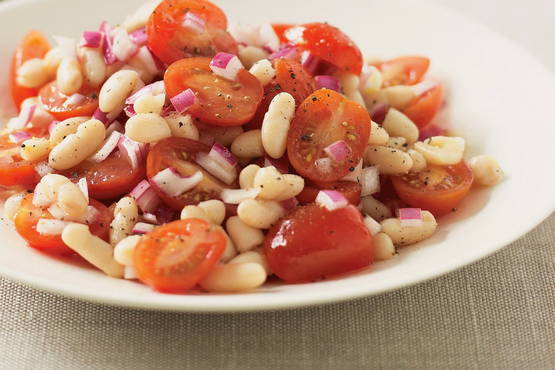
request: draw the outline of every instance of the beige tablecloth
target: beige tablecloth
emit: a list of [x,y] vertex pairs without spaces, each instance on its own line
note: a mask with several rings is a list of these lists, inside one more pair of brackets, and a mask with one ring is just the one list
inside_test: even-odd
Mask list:
[[548,220],[530,234],[487,259],[435,280],[391,293],[341,304],[288,311],[244,314],[184,314],[138,311],[84,303],[38,291],[0,279],[0,369],[246,369],[555,369],[555,214]]

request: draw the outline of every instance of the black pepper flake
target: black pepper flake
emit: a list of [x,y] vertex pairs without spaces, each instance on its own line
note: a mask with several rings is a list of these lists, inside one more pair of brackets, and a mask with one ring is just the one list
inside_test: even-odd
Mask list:
[[231,104],[227,104],[227,108],[230,109],[234,108],[233,107],[233,105]]
[[312,99],[312,101],[317,101],[318,100],[316,96],[313,96]]
[[292,79],[296,79],[296,77],[295,73],[291,73],[290,76]]

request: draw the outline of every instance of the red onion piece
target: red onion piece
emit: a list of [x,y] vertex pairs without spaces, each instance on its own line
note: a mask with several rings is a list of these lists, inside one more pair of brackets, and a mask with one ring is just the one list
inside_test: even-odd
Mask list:
[[274,29],[270,23],[265,23],[260,26],[258,33],[258,44],[261,45],[263,49],[271,53],[279,49],[280,45],[280,41]]
[[167,168],[154,175],[150,180],[151,184],[153,184],[164,193],[171,197],[176,197],[196,187],[203,179],[203,173],[199,171],[189,177],[184,177],[174,168]]
[[112,52],[118,60],[125,62],[126,61],[133,56],[138,52],[138,46],[130,39],[129,35],[125,29],[121,28],[117,28],[113,34],[113,39]]
[[187,89],[170,99],[173,106],[178,113],[183,113],[193,106],[196,101],[196,96],[192,89]]
[[317,75],[319,76],[315,76],[315,81],[318,88],[325,88],[333,90],[339,92],[340,90],[340,85],[339,81],[336,77],[327,75]]
[[149,94],[154,96],[165,93],[165,86],[164,81],[156,81],[139,89],[125,100],[125,104],[131,105],[135,103],[139,98],[145,95],[149,95]]
[[19,144],[27,140],[32,138],[32,135],[25,131],[16,131],[9,134],[9,140],[13,142],[14,143]]
[[114,130],[108,137],[105,141],[103,145],[90,159],[92,161],[98,163],[102,162],[108,158],[113,151],[117,148],[119,143],[123,136],[122,134]]
[[235,80],[239,71],[244,68],[241,62],[237,56],[229,53],[220,52],[214,56],[209,65],[210,69],[217,75],[230,80]]
[[188,11],[185,16],[183,21],[182,24],[183,27],[188,29],[197,34],[201,34],[205,32],[205,28],[206,29],[204,20],[190,11]]
[[317,57],[308,51],[306,51],[302,53],[301,58],[301,63],[307,72],[313,75],[315,75],[320,65],[321,58]]
[[87,98],[83,95],[78,93],[74,93],[66,100],[65,104],[72,105],[77,105],[84,101]]
[[36,104],[31,104],[33,105],[24,105],[17,119],[12,121],[14,122],[12,123],[14,124],[10,123],[10,128],[15,129],[22,129],[26,127],[28,123],[32,120],[36,110],[37,106]]
[[153,75],[156,75],[160,73],[159,67],[153,55],[150,51],[147,46],[143,46],[138,49],[138,51],[134,57],[137,60],[142,64],[147,71]]
[[365,196],[370,195],[376,193],[380,191],[380,183],[379,172],[377,167],[371,166],[372,167],[367,167],[363,169],[360,178],[360,182],[362,190],[361,191],[361,196]]
[[107,127],[106,132],[106,136],[108,137],[114,132],[124,133],[124,126],[118,121],[114,121]]
[[160,200],[158,196],[155,191],[147,180],[143,180],[131,191],[130,196],[136,200],[138,206],[143,212],[148,213],[152,213],[157,209],[160,204]]
[[431,124],[421,129],[420,128],[419,137],[419,141],[423,141],[431,137],[438,136],[443,136],[445,131],[444,129],[436,125]]
[[82,46],[92,48],[97,48],[101,46],[103,41],[103,33],[99,31],[84,31],[83,34],[83,40],[81,44]]
[[80,180],[79,178],[78,185],[79,189],[80,189],[88,203],[90,199],[89,198],[88,184],[86,178],[81,178]]
[[147,37],[146,28],[144,27],[134,31],[129,34],[130,39],[138,46],[142,46],[146,45],[147,41]]
[[143,220],[148,222],[149,223],[155,224],[159,224],[158,220],[156,215],[151,213],[144,213],[142,216],[142,218]]
[[117,62],[118,60],[112,50],[113,44],[112,28],[105,20],[100,24],[99,30],[103,35],[103,40],[102,47],[105,61],[107,65],[111,65]]
[[286,44],[281,48],[277,51],[269,55],[268,59],[272,61],[276,59],[295,59],[298,53],[297,49],[294,45],[290,44]]
[[388,112],[390,107],[388,103],[378,102],[374,107],[370,113],[370,115],[373,121],[377,123],[382,124]]
[[125,114],[130,118],[136,115],[136,112],[133,105],[126,105],[124,109]]
[[234,167],[230,169],[228,168],[223,168],[220,164],[210,157],[207,153],[199,152],[196,156],[196,161],[198,165],[199,165],[211,174],[220,180],[229,185],[233,183],[237,177],[237,169]]
[[397,211],[398,217],[402,226],[411,227],[418,227],[422,226],[422,210],[419,208],[398,208]]
[[149,224],[141,222],[140,222],[136,224],[135,225],[132,230],[132,233],[136,235],[141,235],[146,234],[152,231],[153,231],[156,226],[156,225]]
[[237,160],[233,155],[227,148],[223,146],[218,143],[214,143],[208,155],[224,168],[230,170],[234,168],[237,164]]
[[126,158],[132,167],[134,169],[138,168],[142,161],[144,157],[142,152],[144,149],[144,145],[141,144],[132,140],[126,136],[121,136],[118,144],[118,148],[120,151]]
[[289,163],[286,155],[284,157],[277,159],[276,159],[269,157],[265,157],[264,163],[264,167],[274,166],[280,173],[284,174],[288,174],[289,172]]
[[254,199],[257,197],[261,190],[260,188],[252,188],[250,189],[223,189],[220,195],[223,202],[227,204],[240,204],[243,200]]
[[176,211],[172,208],[164,204],[161,204],[160,206],[154,214],[155,214],[156,218],[160,224],[163,224],[171,222],[179,218],[179,215],[177,211]]
[[342,193],[334,190],[321,190],[318,194],[315,201],[318,204],[324,206],[327,210],[332,211],[341,208],[345,207],[349,204],[348,200],[344,197]]
[[298,206],[299,203],[296,197],[294,197],[280,202],[281,205],[286,211],[290,211],[294,209]]
[[328,156],[330,158],[335,162],[342,162],[346,160],[351,151],[347,143],[343,140],[339,140],[327,146],[324,151]]
[[367,228],[372,236],[373,236],[380,232],[381,230],[381,224],[379,223],[371,217],[367,215],[364,219],[364,223]]
[[106,113],[101,111],[100,108],[97,108],[93,114],[93,118],[98,120],[105,124],[109,123],[108,122],[108,118],[106,114]]

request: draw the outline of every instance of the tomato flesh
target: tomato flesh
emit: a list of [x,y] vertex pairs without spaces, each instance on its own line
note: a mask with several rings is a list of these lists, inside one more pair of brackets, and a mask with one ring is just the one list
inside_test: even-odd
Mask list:
[[135,249],[134,256],[134,263],[139,280],[160,292],[177,293],[184,292],[192,288],[213,269],[218,262],[225,249],[226,241],[223,231],[200,219],[188,219],[170,223],[157,228],[143,237]]
[[429,91],[418,97],[405,108],[402,112],[406,115],[420,128],[426,127],[433,119],[442,107],[444,96],[444,88],[442,84],[438,84]]
[[43,58],[50,49],[50,45],[45,36],[40,31],[33,30],[26,34],[14,53],[12,59],[10,69],[10,90],[13,102],[18,110],[19,110],[21,103],[26,99],[32,97],[37,96],[38,92],[38,88],[29,88],[21,86],[16,82],[16,77],[17,69],[27,60],[35,58]]
[[[27,242],[32,247],[43,252],[56,255],[72,255],[74,252],[62,242],[61,235],[44,235],[39,233],[36,229],[39,219],[55,219],[47,210],[35,206],[32,202],[33,194],[30,194],[25,197],[15,218],[15,226],[17,231]],[[91,198],[90,205],[96,208],[99,212],[98,218],[90,225],[90,229],[93,234],[107,241],[109,232],[109,228],[111,220],[111,214],[107,207]]]
[[[212,57],[218,52],[225,52],[237,54],[238,50],[236,42],[226,30],[227,26],[227,19],[223,11],[211,2],[204,0],[163,0],[149,18],[146,28],[148,37],[148,47],[163,63],[170,64],[184,58],[201,56]],[[200,18],[205,22],[205,29],[199,32],[183,25],[188,13]]]
[[421,208],[429,211],[437,217],[447,214],[455,210],[456,208],[467,195],[471,187],[473,180],[473,173],[469,166],[463,161],[455,165],[447,166],[439,166],[429,165],[427,169],[419,173],[412,173],[405,175],[392,177],[392,183],[400,199],[409,205],[413,207]]
[[295,26],[294,24],[282,23],[275,23],[271,25],[273,26],[272,27],[277,36],[280,41],[281,44],[287,43],[288,41],[287,37],[285,36],[285,32],[289,29]]
[[[287,147],[288,157],[291,164],[299,174],[315,182],[334,182],[346,176],[352,168],[356,167],[362,157],[367,144],[370,133],[370,117],[365,108],[334,91],[327,89],[320,89],[308,97],[297,109],[288,134]],[[344,141],[350,149],[345,161],[337,162],[329,160],[324,150],[327,146],[340,140]],[[327,166],[322,165],[322,158],[328,162]]]
[[417,56],[403,56],[378,64],[377,67],[381,70],[383,79],[383,86],[386,87],[398,85],[414,85],[421,81],[428,69],[430,64],[429,58]]
[[360,203],[361,193],[361,185],[355,182],[349,181],[338,181],[340,182],[326,184],[326,183],[317,184],[315,183],[309,184],[307,183],[300,194],[296,197],[300,204],[304,205],[309,204],[314,202],[318,194],[322,190],[335,190],[343,194],[350,204],[356,206]]
[[72,117],[87,116],[92,116],[98,106],[98,90],[90,88],[83,88],[80,94],[84,96],[84,100],[76,104],[69,100],[70,96],[64,94],[58,89],[55,81],[44,86],[39,93],[40,104],[53,116],[58,120],[64,120]]
[[279,277],[288,283],[308,282],[359,269],[370,265],[373,261],[373,247],[371,235],[364,224],[361,214],[356,207],[350,205],[333,211],[329,211],[319,205],[313,204],[298,208],[284,218],[267,233],[264,242],[264,250],[271,270]]
[[173,197],[166,194],[155,186],[152,186],[164,203],[180,212],[187,205],[197,204],[202,201],[213,199],[219,199],[221,191],[226,187],[225,185],[195,163],[195,155],[200,152],[207,153],[212,149],[208,145],[192,140],[181,138],[168,138],[160,141],[152,148],[147,158],[147,177],[150,179],[161,171],[167,168],[174,167],[182,176],[191,176],[198,171],[203,172],[203,180],[194,188],[179,196]]
[[210,59],[200,57],[183,59],[173,64],[167,69],[164,78],[167,93],[171,98],[185,90],[192,89],[196,95],[196,102],[187,112],[198,118],[205,123],[221,126],[235,126],[244,124],[252,119],[263,97],[263,88],[257,78],[244,69],[238,72],[237,81],[228,80],[214,74],[209,67]]
[[113,199],[128,193],[145,177],[145,168],[143,164],[134,169],[120,151],[115,151],[106,159],[99,163],[88,161],[84,161],[76,167],[66,171],[63,174],[74,182],[78,181],[82,178],[86,178],[90,196],[96,199]]

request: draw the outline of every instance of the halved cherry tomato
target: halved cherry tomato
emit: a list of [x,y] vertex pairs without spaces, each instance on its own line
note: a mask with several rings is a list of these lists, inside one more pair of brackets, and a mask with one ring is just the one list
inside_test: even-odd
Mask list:
[[9,163],[0,163],[0,186],[9,187],[20,186],[29,189],[33,188],[40,180],[38,173],[35,170],[36,163],[24,160],[18,156],[13,157],[13,162]]
[[310,282],[321,278],[328,277],[366,267],[373,262],[373,250],[372,237],[365,225],[361,215],[357,208],[351,205],[333,211],[329,211],[319,205],[314,204],[298,208],[284,218],[267,233],[264,242],[264,250],[271,270],[279,277],[288,283]]
[[[48,127],[30,127],[26,128],[16,131],[18,132],[22,131],[27,133],[34,137],[42,138],[49,134]],[[0,151],[14,148],[19,146],[19,144],[11,140],[10,134],[5,134],[0,137]],[[4,153],[0,152],[0,158]]]
[[68,118],[82,116],[92,116],[98,106],[98,90],[90,88],[83,88],[80,94],[84,95],[84,100],[76,104],[67,101],[70,96],[65,95],[58,89],[55,81],[44,86],[39,93],[39,98],[42,105],[48,112],[58,120],[64,120]]
[[22,101],[30,97],[38,96],[38,88],[28,88],[20,86],[16,81],[16,73],[18,68],[27,60],[35,58],[43,58],[50,49],[50,45],[45,36],[39,31],[33,30],[26,34],[14,53],[12,59],[10,70],[10,86],[12,99],[18,111],[22,102]]
[[[366,109],[336,92],[328,89],[320,89],[308,97],[298,108],[288,133],[287,150],[290,163],[299,174],[315,182],[334,182],[348,174],[350,168],[355,167],[361,159],[367,144],[370,133],[370,117]],[[349,147],[349,153],[344,161],[338,162],[331,161],[329,166],[323,166],[319,160],[328,158],[324,151],[327,146],[342,139]]]
[[195,92],[197,97],[196,103],[187,111],[205,123],[221,126],[235,126],[244,124],[252,119],[263,97],[263,88],[258,79],[246,70],[239,71],[236,82],[215,75],[209,67],[210,59],[200,57],[183,59],[173,64],[167,69],[164,78],[167,93],[172,97],[189,88]]
[[397,85],[414,85],[421,81],[428,69],[430,62],[429,58],[417,56],[406,56],[402,57],[399,57],[376,65],[381,70],[383,79],[383,86],[386,87]]
[[262,122],[272,100],[275,96],[282,92],[286,92],[290,94],[294,97],[297,106],[307,98],[316,88],[313,77],[305,70],[299,62],[292,60],[278,59],[273,63],[276,71],[276,76],[274,80],[264,88],[264,95],[259,107],[255,115],[249,124],[244,127],[249,130],[262,128]]
[[[232,36],[226,31],[227,25],[227,18],[221,9],[209,1],[203,0],[164,0],[159,4],[150,17],[146,26],[148,38],[148,47],[163,63],[170,64],[183,58],[203,56],[209,57],[213,56],[218,52],[228,52],[234,54],[238,52],[237,45]],[[182,25],[188,13],[200,18],[205,22],[205,29],[201,33]]]
[[421,208],[429,211],[436,216],[441,216],[453,211],[467,195],[471,187],[473,180],[473,174],[471,169],[463,160],[459,164],[448,166],[437,166],[431,165],[425,170],[419,173],[412,173],[401,176],[392,177],[393,186],[401,200],[413,207]]
[[289,42],[285,35],[286,30],[290,28],[295,26],[294,24],[276,23],[271,25],[273,26],[272,27],[279,39],[281,44]]
[[284,34],[288,41],[296,45],[303,50],[307,50],[315,56],[333,65],[342,70],[353,73],[357,75],[361,73],[363,62],[362,53],[355,43],[344,33],[338,28],[325,23],[309,23],[287,29]]
[[[35,206],[32,202],[34,194],[30,194],[25,197],[15,218],[15,226],[17,231],[27,242],[31,247],[50,254],[61,255],[70,255],[74,253],[62,240],[60,235],[44,235],[39,233],[36,228],[39,219],[55,219],[47,210]],[[110,212],[106,206],[91,198],[90,205],[94,207],[99,211],[99,215],[95,221],[90,225],[90,229],[93,234],[105,240],[108,238],[110,222],[112,218]]]
[[90,196],[99,199],[113,199],[119,196],[123,196],[132,190],[145,176],[145,171],[144,164],[134,169],[125,157],[120,151],[115,151],[105,160],[99,163],[88,161],[84,161],[76,167],[62,173],[76,183],[80,178],[86,178]]
[[147,177],[151,178],[164,169],[172,167],[176,169],[184,176],[191,176],[198,171],[202,171],[204,175],[202,181],[193,189],[179,196],[175,197],[169,196],[154,185],[154,188],[162,200],[169,206],[179,211],[186,205],[197,204],[202,201],[213,199],[219,199],[221,192],[226,186],[195,163],[195,154],[201,152],[207,153],[212,149],[208,145],[192,140],[181,138],[170,138],[159,141],[151,150],[147,158]]
[[318,194],[321,190],[336,190],[343,194],[350,204],[357,206],[360,202],[361,194],[361,185],[355,182],[349,181],[341,181],[329,184],[321,183],[318,184],[314,183],[310,184],[306,183],[301,193],[296,197],[300,204],[304,205],[309,204],[314,202]]
[[444,89],[442,84],[438,84],[422,96],[418,97],[405,108],[402,112],[406,115],[420,128],[426,127],[432,120],[441,108],[444,96]]
[[156,290],[162,292],[175,293],[184,292],[192,288],[213,269],[218,262],[225,249],[226,239],[223,231],[203,220],[197,219],[188,219],[170,223],[159,227],[144,236],[136,247],[134,253],[134,264],[139,280]]

